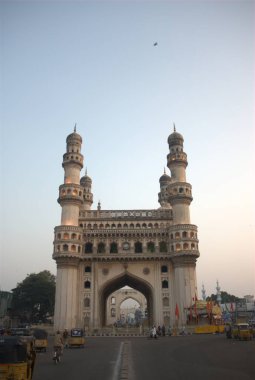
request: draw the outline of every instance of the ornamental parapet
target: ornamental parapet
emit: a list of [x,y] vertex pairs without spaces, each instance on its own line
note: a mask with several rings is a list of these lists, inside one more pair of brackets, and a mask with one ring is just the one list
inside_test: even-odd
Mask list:
[[81,254],[76,252],[59,251],[55,251],[52,256],[53,259],[57,261],[60,259],[70,259],[77,260],[81,258]]
[[196,261],[199,256],[199,254],[197,255],[184,255],[180,256],[176,255],[177,256],[172,256],[171,260],[173,264],[174,268],[191,266],[195,266],[196,265]]
[[86,220],[92,219],[93,220],[107,221],[108,220],[122,221],[122,219],[129,221],[134,220],[152,220],[150,219],[158,220],[162,219],[163,220],[172,220],[173,214],[171,209],[157,210],[149,209],[147,210],[85,210],[80,212],[80,218],[84,218]]
[[74,203],[80,205],[83,203],[83,190],[81,185],[70,183],[71,184],[66,183],[68,184],[62,184],[59,188],[59,194],[58,203],[62,205],[62,204],[67,203]]
[[63,157],[62,167],[65,168],[65,166],[67,166],[71,164],[74,165],[78,166],[81,170],[83,167],[83,158],[84,158],[82,154],[77,152],[76,153],[72,152],[68,152],[64,154]]
[[134,254],[134,255],[125,256],[103,255],[105,256],[93,255],[87,255],[82,257],[81,260],[85,262],[127,262],[148,261],[171,261],[171,257],[169,255],[165,254],[156,255],[150,256],[138,254]]
[[84,231],[84,237],[88,237],[86,236],[93,237],[101,238],[114,237],[149,237],[164,236],[168,237],[169,233],[169,227],[167,227],[163,229],[150,229],[146,228],[132,229],[131,228],[127,229],[101,229],[103,228],[97,229],[90,229],[92,230],[86,229]]
[[186,168],[188,164],[187,159],[187,154],[184,152],[172,152],[167,155],[167,165],[168,167],[174,164],[180,164]]

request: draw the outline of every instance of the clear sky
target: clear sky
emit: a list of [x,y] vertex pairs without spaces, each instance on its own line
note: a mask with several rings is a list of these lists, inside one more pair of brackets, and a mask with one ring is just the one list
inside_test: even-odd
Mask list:
[[198,297],[201,297],[201,286],[203,282],[208,296],[214,291],[217,279],[223,290],[236,295],[255,294],[254,161],[254,100],[255,79],[254,38],[255,12],[254,1],[15,1],[0,1],[1,25],[1,206],[1,247],[0,284],[1,290],[11,290],[29,274],[47,269],[56,274],[55,263],[52,259],[54,227],[60,224],[61,209],[57,202],[58,188],[63,182],[62,156],[66,147],[65,140],[77,122],[77,131],[83,138],[82,150],[89,176],[93,179],[94,209],[100,199],[103,209],[158,208],[159,178],[163,173],[168,151],[167,138],[173,130],[173,121],[184,138],[184,149],[188,156],[187,181],[193,185],[193,201],[191,207],[191,222],[199,226],[200,256],[197,262]]

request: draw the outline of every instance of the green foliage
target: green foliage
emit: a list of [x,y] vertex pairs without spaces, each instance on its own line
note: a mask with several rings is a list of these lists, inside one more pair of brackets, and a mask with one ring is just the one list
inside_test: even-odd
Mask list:
[[[240,302],[241,300],[241,299],[224,291],[221,291],[221,299],[222,299],[221,303],[227,303],[236,302]],[[211,296],[206,298],[207,301],[211,300],[213,301],[217,301],[217,295],[215,294],[211,294]]]
[[29,275],[20,283],[18,283],[16,288],[12,289],[13,294],[12,305],[11,307],[12,311],[12,315],[18,317],[22,320],[32,322],[37,322],[40,320],[44,321],[47,316],[51,316],[54,312],[55,292],[55,276],[50,273],[50,272],[46,270],[37,274],[33,273]]

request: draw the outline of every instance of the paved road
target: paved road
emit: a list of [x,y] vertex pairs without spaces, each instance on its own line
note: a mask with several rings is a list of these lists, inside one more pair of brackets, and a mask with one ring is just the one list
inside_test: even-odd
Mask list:
[[85,349],[65,349],[61,364],[53,365],[51,343],[47,353],[38,353],[33,380],[143,380],[245,380],[255,380],[255,340],[246,342],[226,339],[224,335],[193,335],[180,337],[167,337],[156,340],[152,340],[145,338],[87,338]]

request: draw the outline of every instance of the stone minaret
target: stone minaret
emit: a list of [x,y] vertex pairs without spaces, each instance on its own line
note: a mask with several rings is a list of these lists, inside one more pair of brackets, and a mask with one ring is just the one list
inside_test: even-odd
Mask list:
[[220,306],[222,300],[221,295],[221,288],[220,288],[218,280],[217,279],[216,293],[217,291],[217,296],[216,300],[217,298],[217,302]]
[[202,297],[203,301],[206,301],[206,291],[203,283],[202,286]]
[[170,176],[166,174],[165,169],[164,170],[164,174],[160,177],[159,181],[160,185],[160,191],[158,194],[158,200],[161,206],[161,208],[166,208],[170,209],[171,207],[171,206],[168,199],[168,194],[167,190],[168,186],[171,181],[171,177]]
[[55,227],[54,248],[53,258],[57,261],[56,289],[54,323],[54,328],[61,330],[65,328],[70,329],[71,327],[79,325],[78,314],[77,292],[78,286],[78,264],[82,249],[82,228],[79,227],[79,213],[83,200],[83,188],[80,184],[80,172],[83,166],[83,157],[81,150],[82,139],[80,135],[76,133],[76,126],[74,132],[67,137],[66,142],[66,152],[63,156],[64,182],[59,188],[59,195],[58,202],[62,208],[61,221],[61,225]]
[[83,188],[83,204],[82,209],[85,210],[90,210],[93,203],[93,195],[91,191],[92,186],[92,182],[91,178],[87,175],[87,170],[86,168],[85,176],[82,177],[80,181],[80,183]]
[[186,182],[186,168],[188,164],[186,154],[183,150],[183,138],[181,134],[177,133],[174,125],[174,132],[168,137],[169,153],[167,157],[167,165],[171,172],[171,182],[168,186],[168,198],[172,207],[173,215],[173,224],[170,228],[170,249],[174,270],[174,277],[175,299],[176,303],[179,303],[178,307],[180,312],[180,322],[185,324],[186,318],[186,313],[185,309],[191,306],[197,294],[196,268],[196,260],[199,255],[197,233],[197,226],[190,224],[190,212],[189,207],[192,200],[192,188],[190,184]]

